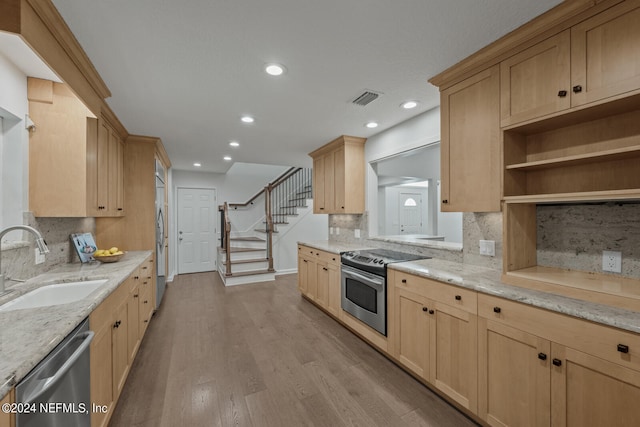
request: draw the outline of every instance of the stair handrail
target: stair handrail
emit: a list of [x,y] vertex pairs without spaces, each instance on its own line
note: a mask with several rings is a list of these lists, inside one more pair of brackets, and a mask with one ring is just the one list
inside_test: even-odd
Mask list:
[[[244,203],[229,203],[228,205],[236,209],[239,207],[246,207],[252,204],[259,197],[264,193],[267,187],[264,187],[246,202]],[[291,167],[272,182],[268,185],[278,185],[296,172],[302,168],[296,167]]]
[[224,202],[223,206],[224,224],[224,236],[223,241],[225,253],[225,276],[229,277],[232,275],[231,268],[231,250],[230,240],[231,228],[231,224],[229,220],[228,207],[228,203]]
[[276,271],[274,270],[273,255],[273,224],[271,208],[271,196],[274,186],[270,183],[264,188],[265,196],[265,205],[266,239],[266,253],[268,264],[268,271],[271,272]]

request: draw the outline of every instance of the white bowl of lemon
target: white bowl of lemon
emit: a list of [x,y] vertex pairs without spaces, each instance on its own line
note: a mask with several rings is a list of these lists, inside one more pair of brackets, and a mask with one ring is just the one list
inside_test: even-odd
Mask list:
[[113,247],[109,249],[98,249],[94,252],[93,257],[98,261],[107,263],[112,262],[116,262],[120,260],[124,256],[125,252],[121,251],[117,247]]

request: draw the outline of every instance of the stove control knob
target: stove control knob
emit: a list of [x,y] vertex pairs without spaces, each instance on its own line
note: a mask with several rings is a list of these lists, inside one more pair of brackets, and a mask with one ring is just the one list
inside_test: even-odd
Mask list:
[[381,258],[381,260],[379,260],[379,264],[384,264],[384,262]]
[[378,259],[374,259],[373,262],[374,263],[378,263]]

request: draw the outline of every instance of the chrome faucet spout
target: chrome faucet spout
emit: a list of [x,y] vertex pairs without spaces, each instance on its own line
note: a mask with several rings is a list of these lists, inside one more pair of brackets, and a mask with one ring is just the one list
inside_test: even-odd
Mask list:
[[[47,245],[39,231],[32,227],[25,225],[14,225],[0,230],[0,243],[5,234],[11,231],[18,230],[22,230],[27,231],[31,233],[35,236],[35,243],[37,247],[40,254],[43,255],[50,252]],[[1,262],[1,246],[0,249],[0,294],[5,291],[4,276],[2,273]]]

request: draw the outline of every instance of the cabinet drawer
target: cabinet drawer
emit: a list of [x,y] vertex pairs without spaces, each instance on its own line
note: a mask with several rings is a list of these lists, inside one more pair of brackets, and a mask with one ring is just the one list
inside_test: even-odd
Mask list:
[[432,300],[456,307],[473,314],[477,313],[477,292],[466,289],[410,274],[398,271],[394,271],[394,284],[396,287],[409,290]]
[[329,264],[338,265],[340,265],[340,255],[333,253],[321,251],[316,251],[320,254],[318,256],[320,260],[325,262]]
[[640,335],[550,311],[497,297],[481,294],[478,298],[478,315],[485,318],[513,327],[566,346],[620,365],[636,370],[640,370]]
[[298,245],[298,253],[304,255],[308,257],[318,257],[318,255],[320,251],[310,247],[302,245]]

